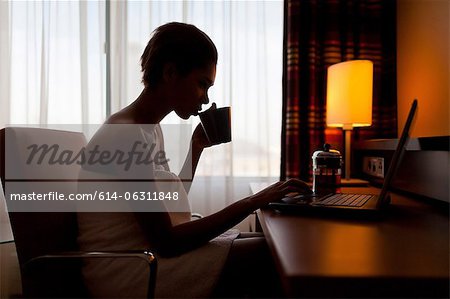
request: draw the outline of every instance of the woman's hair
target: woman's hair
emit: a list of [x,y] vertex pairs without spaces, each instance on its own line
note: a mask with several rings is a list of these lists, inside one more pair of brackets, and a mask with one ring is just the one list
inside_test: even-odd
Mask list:
[[181,76],[185,76],[193,70],[199,68],[205,67],[212,63],[216,65],[218,56],[216,47],[210,38],[203,32],[193,25],[181,23],[173,22],[160,26],[155,30],[144,51],[141,57],[141,64],[143,75],[142,81],[146,87],[157,85],[162,77],[163,69],[166,63],[173,63]]

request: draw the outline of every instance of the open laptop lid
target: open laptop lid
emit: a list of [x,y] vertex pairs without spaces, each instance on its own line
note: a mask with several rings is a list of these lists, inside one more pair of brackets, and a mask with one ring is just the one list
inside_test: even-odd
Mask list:
[[400,164],[404,154],[409,137],[410,130],[417,108],[417,99],[414,99],[411,107],[404,127],[396,149],[386,175],[378,201],[377,206],[382,206],[388,203],[389,201],[387,194],[392,182],[392,180]]

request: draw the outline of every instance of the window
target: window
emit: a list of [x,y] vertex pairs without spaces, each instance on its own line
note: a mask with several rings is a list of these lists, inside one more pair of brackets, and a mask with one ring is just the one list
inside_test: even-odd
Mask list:
[[[207,149],[198,170],[197,175],[278,176],[280,154],[283,9],[283,1],[136,1],[26,2],[10,1],[0,3],[1,31],[0,59],[2,84],[0,102],[2,109],[0,113],[2,126],[6,124],[102,123],[106,117],[109,106],[113,113],[124,107],[138,96],[142,88],[139,58],[154,28],[169,21],[179,21],[193,24],[208,34],[215,43],[219,52],[219,58],[215,85],[210,91],[210,99],[220,106],[232,106],[233,142]],[[106,34],[110,31],[110,68],[106,61],[105,48]],[[181,123],[175,115],[169,115],[163,123]],[[198,124],[198,119],[192,119],[187,123]],[[108,87],[112,96],[106,96]]]

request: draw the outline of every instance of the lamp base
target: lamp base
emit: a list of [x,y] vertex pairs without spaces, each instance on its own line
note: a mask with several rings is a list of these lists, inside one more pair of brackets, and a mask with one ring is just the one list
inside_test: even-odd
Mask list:
[[345,187],[349,187],[354,186],[352,187],[363,186],[368,186],[369,184],[369,182],[364,180],[352,178],[348,179],[342,178],[341,181],[341,186]]

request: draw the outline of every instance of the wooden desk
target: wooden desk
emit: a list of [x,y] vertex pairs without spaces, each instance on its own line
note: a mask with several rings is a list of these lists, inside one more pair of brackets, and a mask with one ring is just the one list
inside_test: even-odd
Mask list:
[[[435,207],[403,196],[392,194],[392,203],[382,220],[354,220],[305,216],[293,216],[283,215],[271,210],[262,210],[257,213],[262,229],[267,239],[281,277],[286,295],[290,297],[417,297],[449,297],[449,220],[448,207]],[[370,191],[377,192],[376,188],[351,188],[352,192]]]

